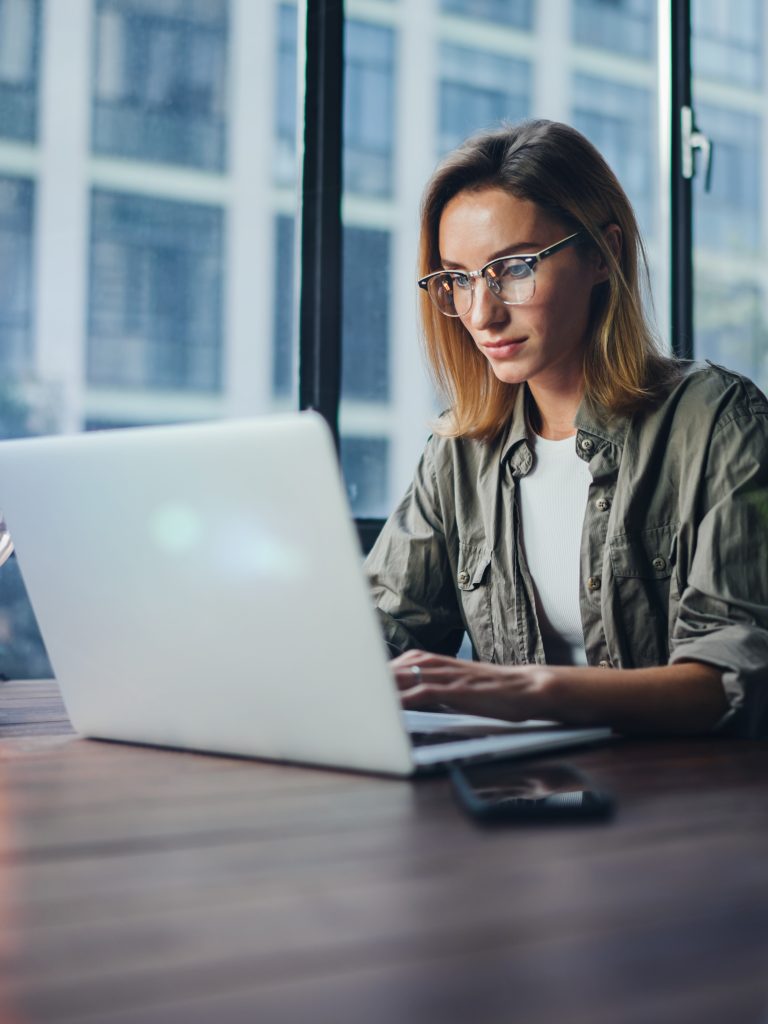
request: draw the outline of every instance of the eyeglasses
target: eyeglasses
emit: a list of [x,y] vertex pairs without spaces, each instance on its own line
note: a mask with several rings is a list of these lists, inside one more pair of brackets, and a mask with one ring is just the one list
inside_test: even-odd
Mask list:
[[479,269],[472,271],[454,271],[440,270],[427,275],[418,281],[419,287],[426,290],[434,306],[443,314],[450,317],[461,317],[468,313],[472,305],[475,279],[482,277],[491,293],[507,305],[515,305],[525,303],[533,297],[535,290],[534,270],[539,262],[565,248],[579,237],[582,231],[578,231],[535,254],[514,255],[497,257]]

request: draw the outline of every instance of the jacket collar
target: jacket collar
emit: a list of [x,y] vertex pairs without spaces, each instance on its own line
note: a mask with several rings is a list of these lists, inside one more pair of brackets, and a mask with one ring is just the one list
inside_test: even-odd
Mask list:
[[[622,451],[631,419],[631,415],[615,413],[611,414],[591,402],[585,397],[578,408],[575,419],[577,452],[583,457],[589,457],[608,443]],[[514,476],[525,475],[532,467],[533,457],[527,413],[530,393],[526,385],[521,385],[516,390],[512,413],[501,444],[500,460],[503,466],[509,460]],[[595,442],[586,448],[580,447],[582,440],[587,436]]]

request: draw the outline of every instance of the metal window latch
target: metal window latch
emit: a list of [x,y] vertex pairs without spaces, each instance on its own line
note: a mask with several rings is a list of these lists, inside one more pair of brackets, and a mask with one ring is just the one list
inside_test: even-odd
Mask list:
[[698,150],[702,155],[704,163],[704,190],[709,193],[711,185],[713,146],[711,140],[696,127],[692,107],[683,105],[680,109],[681,125],[681,164],[683,177],[690,180],[695,174],[694,151]]

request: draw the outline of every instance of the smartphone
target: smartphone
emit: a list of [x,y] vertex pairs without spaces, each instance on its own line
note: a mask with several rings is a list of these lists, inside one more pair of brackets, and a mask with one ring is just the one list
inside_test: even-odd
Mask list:
[[450,766],[450,777],[456,797],[463,808],[476,819],[487,822],[507,820],[538,821],[605,819],[612,817],[615,807],[613,798],[605,792],[594,789],[587,778],[568,764],[522,765],[518,762],[494,762],[480,765]]

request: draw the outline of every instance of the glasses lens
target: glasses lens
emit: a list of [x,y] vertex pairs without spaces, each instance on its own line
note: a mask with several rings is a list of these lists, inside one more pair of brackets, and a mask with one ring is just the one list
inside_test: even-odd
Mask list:
[[535,288],[535,280],[533,270],[525,261],[514,259],[505,259],[494,262],[486,270],[485,275],[487,284],[491,291],[507,304],[517,304],[525,302],[533,296]]
[[462,316],[470,309],[472,298],[472,288],[470,278],[463,274],[456,274],[444,273],[430,279],[428,287],[431,299],[440,312],[449,316]]

